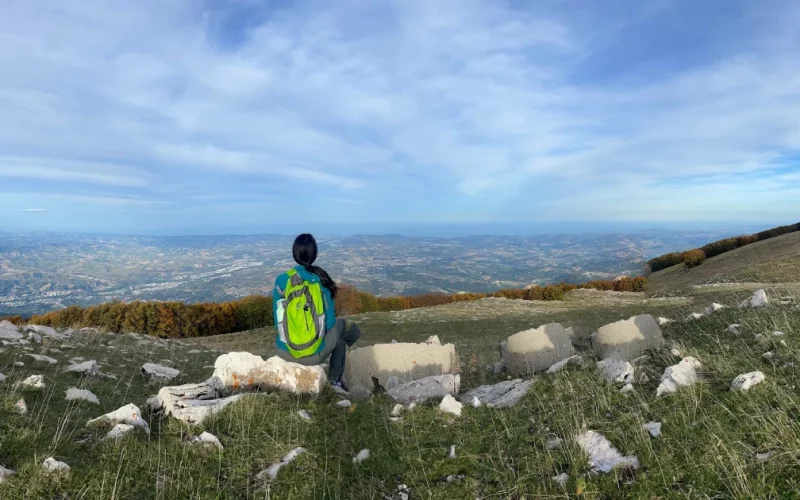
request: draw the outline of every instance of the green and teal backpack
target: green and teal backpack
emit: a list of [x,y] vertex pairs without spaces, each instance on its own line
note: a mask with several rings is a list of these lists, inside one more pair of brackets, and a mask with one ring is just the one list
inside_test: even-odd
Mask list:
[[322,342],[326,331],[326,318],[321,284],[304,280],[295,269],[291,269],[286,273],[289,277],[286,288],[283,292],[283,299],[279,300],[277,310],[277,319],[278,331],[281,341],[285,343],[294,358],[299,358],[315,354]]

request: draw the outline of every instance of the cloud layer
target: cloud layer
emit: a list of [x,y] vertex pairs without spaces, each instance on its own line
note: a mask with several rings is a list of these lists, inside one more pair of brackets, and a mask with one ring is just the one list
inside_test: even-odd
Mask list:
[[0,206],[17,207],[0,214],[0,230],[22,222],[12,215],[35,197],[41,228],[79,230],[179,231],[224,226],[226,220],[253,231],[266,231],[277,221],[348,223],[509,222],[562,219],[592,220],[788,220],[800,211],[800,31],[800,7],[795,2],[681,1],[591,3],[566,0],[518,3],[476,0],[299,2],[278,8],[253,0],[142,2],[76,0],[68,3],[10,0],[0,21],[0,183]]

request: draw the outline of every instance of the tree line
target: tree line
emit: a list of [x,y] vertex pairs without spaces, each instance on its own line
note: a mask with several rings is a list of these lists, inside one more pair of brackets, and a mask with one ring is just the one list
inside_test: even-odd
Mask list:
[[688,268],[699,266],[707,259],[756,242],[762,241],[793,232],[800,231],[800,223],[789,225],[781,226],[750,235],[745,235],[722,239],[708,244],[702,247],[682,252],[674,252],[663,255],[650,260],[646,263],[646,274],[659,271],[676,265],[683,264]]
[[[76,328],[91,327],[113,332],[135,332],[165,338],[188,338],[231,333],[267,327],[274,325],[272,296],[253,295],[239,300],[217,303],[188,304],[176,301],[137,301],[129,302],[115,301],[88,307],[71,306],[64,309],[34,316],[27,320],[19,316],[1,318],[19,325],[27,323],[62,328]],[[337,315],[344,316],[373,312],[387,312],[476,300],[493,297],[511,299],[552,301],[563,300],[565,293],[578,288],[626,292],[643,292],[646,281],[644,277],[626,277],[615,280],[594,281],[578,285],[565,283],[543,286],[534,285],[521,289],[506,289],[488,293],[459,293],[455,294],[431,293],[416,296],[378,297],[347,285],[341,286],[335,302]]]

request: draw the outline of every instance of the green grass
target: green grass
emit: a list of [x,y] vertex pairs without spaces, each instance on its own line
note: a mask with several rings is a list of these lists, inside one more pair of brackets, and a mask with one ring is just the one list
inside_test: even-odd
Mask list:
[[800,233],[792,233],[751,244],[706,260],[702,265],[689,269],[682,264],[654,273],[647,280],[646,291],[650,294],[662,295],[677,291],[687,292],[693,285],[707,283],[741,283],[746,282],[775,284],[779,283],[800,282]]
[[[461,419],[439,413],[435,405],[424,405],[406,414],[402,423],[388,420],[393,404],[383,395],[355,405],[352,411],[333,406],[336,396],[327,392],[317,401],[281,394],[254,395],[234,405],[199,428],[188,428],[174,420],[151,421],[152,435],[137,432],[117,443],[97,441],[107,429],[86,429],[85,421],[132,401],[141,406],[159,386],[148,386],[137,371],[143,362],[169,359],[184,372],[182,383],[206,379],[217,353],[187,354],[196,347],[170,343],[165,347],[124,335],[97,335],[73,338],[74,350],[52,355],[62,363],[53,367],[20,357],[21,348],[6,348],[0,355],[0,371],[10,378],[0,385],[0,464],[16,469],[18,473],[0,486],[1,498],[315,498],[368,499],[390,497],[401,483],[409,487],[412,498],[555,498],[582,493],[587,498],[793,498],[800,489],[800,311],[793,305],[775,305],[761,311],[726,310],[702,320],[671,324],[665,329],[666,345],[640,367],[651,379],[626,396],[597,376],[592,359],[554,375],[537,375],[530,394],[512,409],[465,408]],[[456,344],[462,360],[463,389],[502,379],[485,371],[484,365],[499,358],[495,343],[509,334],[550,321],[593,327],[643,311],[677,318],[699,308],[707,298],[668,301],[648,300],[637,294],[620,296],[588,293],[555,305],[491,302],[390,314],[370,314],[357,319],[363,328],[363,344],[396,340],[419,341],[433,334]],[[587,459],[571,439],[584,428],[601,432],[624,454],[637,454],[642,466],[635,474],[625,471],[599,475],[588,474]],[[704,382],[661,399],[654,396],[662,370],[679,359],[669,353],[673,345],[703,362]],[[273,333],[262,331],[196,340],[209,347],[269,354]],[[71,355],[96,360],[119,380],[81,379],[60,373]],[[269,483],[258,483],[255,475],[298,445],[308,450]],[[761,369],[768,379],[746,394],[729,392],[729,384],[737,374]],[[90,389],[100,397],[101,406],[64,402],[64,391],[72,385]],[[12,384],[33,372],[45,375],[49,387],[42,393],[21,393]],[[188,444],[185,438],[205,430],[219,437],[226,449],[222,453]],[[69,476],[49,477],[41,471],[41,461],[52,455],[73,467]],[[662,436],[652,439],[641,426],[651,420],[663,422]],[[23,395],[30,406],[28,415],[13,414],[10,406]],[[370,449],[372,457],[358,466],[351,459],[362,447]],[[544,444],[553,436],[564,438],[563,446],[549,451]],[[571,477],[563,490],[551,478],[565,471]],[[744,325],[738,337],[724,331],[733,322]],[[300,408],[311,412],[313,420],[307,423],[296,414]],[[772,458],[759,462],[754,455],[772,450]],[[457,459],[447,458],[450,445],[456,445]],[[775,329],[788,333],[782,338],[767,335]],[[23,369],[10,367],[19,358],[27,364]],[[776,353],[772,361],[761,357],[768,349]],[[465,479],[448,483],[451,474]],[[36,353],[54,345],[44,346],[33,346]]]

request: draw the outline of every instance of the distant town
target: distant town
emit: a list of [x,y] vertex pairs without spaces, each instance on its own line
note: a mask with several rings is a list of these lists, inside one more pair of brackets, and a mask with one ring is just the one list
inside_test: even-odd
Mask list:
[[[277,275],[294,265],[291,256],[292,236],[151,237],[0,233],[0,314],[33,314],[74,305],[88,305],[115,300],[175,300],[189,302],[224,301],[255,294],[268,294]],[[653,230],[626,234],[543,235],[529,236],[483,236],[448,238],[382,236],[318,237],[321,255],[318,262],[339,281],[380,296],[413,295],[429,292],[482,292],[558,282],[574,283],[641,274],[645,260],[669,251],[688,249],[737,232],[720,230],[700,231]]]

